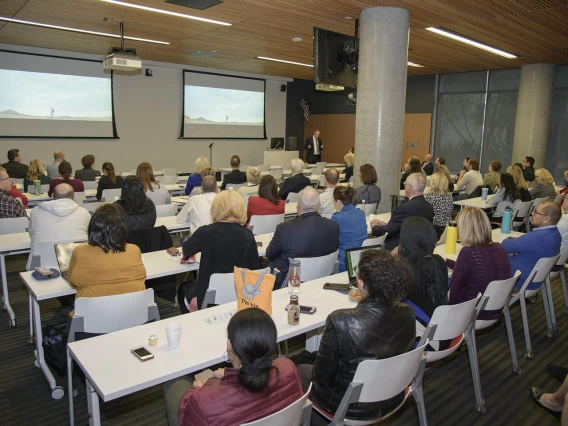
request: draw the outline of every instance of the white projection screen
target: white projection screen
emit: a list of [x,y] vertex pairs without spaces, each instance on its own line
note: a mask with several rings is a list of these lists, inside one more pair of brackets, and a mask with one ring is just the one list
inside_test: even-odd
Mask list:
[[44,55],[31,54],[0,50],[0,137],[19,138],[118,138],[113,111],[112,73],[103,71],[102,61],[76,59]]
[[182,124],[180,138],[197,139],[266,139],[265,114],[265,80],[191,71],[183,71],[183,107]]

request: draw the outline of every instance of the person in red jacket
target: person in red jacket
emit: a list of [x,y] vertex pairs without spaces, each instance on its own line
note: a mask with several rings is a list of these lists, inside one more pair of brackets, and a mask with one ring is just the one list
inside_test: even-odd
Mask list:
[[164,384],[169,425],[192,426],[234,426],[260,419],[281,410],[297,400],[303,395],[299,373],[292,361],[283,357],[273,360],[269,357],[275,350],[277,335],[276,327],[271,317],[259,308],[249,308],[235,314],[229,322],[227,330],[228,338],[225,358],[234,368],[217,369],[212,377],[204,382],[194,381],[191,388],[187,389],[191,382],[185,377]]
[[27,209],[29,208],[28,205],[28,198],[24,195],[13,185],[12,186],[12,187],[8,193],[8,195],[9,195],[15,198],[19,198],[22,202],[23,206]]
[[247,211],[247,221],[246,226],[248,227],[250,220],[253,215],[266,215],[283,214],[285,211],[285,201],[279,198],[278,193],[278,189],[275,178],[270,175],[267,175],[261,178],[258,191],[258,196],[250,196],[248,200]]

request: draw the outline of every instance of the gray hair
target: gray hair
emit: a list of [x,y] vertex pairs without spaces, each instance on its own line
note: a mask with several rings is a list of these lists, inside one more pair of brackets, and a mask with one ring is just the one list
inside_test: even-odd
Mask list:
[[291,171],[297,173],[302,171],[305,163],[299,158],[294,158],[292,159],[291,160]]
[[425,189],[426,185],[426,180],[422,174],[423,173],[413,173],[408,176],[406,180],[412,188],[413,188],[414,192],[423,193]]
[[248,167],[247,172],[246,170],[247,181],[254,184],[259,184],[260,180],[261,174],[259,169],[255,167]]
[[308,186],[298,193],[298,208],[300,213],[311,212],[317,212],[320,207],[320,201],[318,192],[312,187]]
[[209,175],[202,177],[202,187],[203,193],[207,193],[216,192],[217,188],[217,182],[215,177],[210,175]]

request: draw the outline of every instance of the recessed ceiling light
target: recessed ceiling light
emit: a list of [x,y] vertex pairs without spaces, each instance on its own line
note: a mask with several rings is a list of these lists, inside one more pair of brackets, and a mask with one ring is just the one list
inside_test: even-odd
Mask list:
[[344,19],[350,20],[354,19],[353,18],[349,16],[345,16]]
[[301,42],[303,39],[300,37],[293,37],[291,40],[294,42]]
[[461,42],[478,48],[510,59],[514,59],[518,57],[513,54],[495,48],[466,37],[442,28],[429,27],[425,29],[435,33]]
[[263,57],[260,56],[255,58],[259,59],[278,62],[296,65],[308,67],[314,67],[314,65],[301,63],[290,61],[280,59],[265,57]]
[[407,62],[407,65],[413,67],[425,67],[421,65],[416,63],[411,62]]
[[[10,18],[0,16],[0,21],[4,21],[28,25],[67,31],[75,32],[94,35],[107,37],[120,38],[120,35],[99,32],[79,29],[75,28],[52,25],[45,24],[36,22],[28,21],[21,20]],[[132,40],[165,45],[169,45],[171,43],[166,42],[148,39],[126,36],[125,35],[124,39]]]
[[155,8],[134,4],[124,2],[115,0],[101,0],[101,1],[122,6],[130,7],[143,10],[179,17],[215,24],[227,26],[231,26],[233,24],[220,21],[189,15]]

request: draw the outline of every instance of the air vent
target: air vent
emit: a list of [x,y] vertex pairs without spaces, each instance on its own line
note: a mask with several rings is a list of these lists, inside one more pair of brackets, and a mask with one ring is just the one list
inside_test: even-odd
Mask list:
[[195,52],[189,52],[188,55],[193,57],[208,58],[214,57],[216,54],[217,53],[213,51],[209,52],[193,51]]
[[204,10],[210,7],[215,6],[224,2],[221,0],[166,0],[166,3],[173,4],[179,6],[200,10]]

